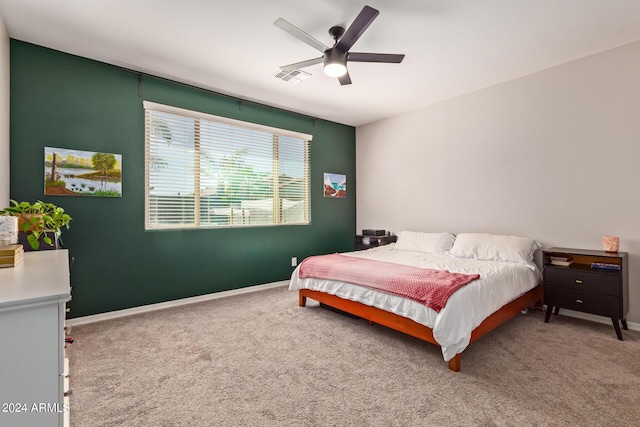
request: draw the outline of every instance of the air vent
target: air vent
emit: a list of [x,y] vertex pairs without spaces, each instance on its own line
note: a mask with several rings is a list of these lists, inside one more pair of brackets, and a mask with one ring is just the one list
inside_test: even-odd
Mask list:
[[280,70],[273,76],[279,79],[291,83],[299,83],[311,76],[311,74],[305,72],[298,69],[297,69],[287,72]]

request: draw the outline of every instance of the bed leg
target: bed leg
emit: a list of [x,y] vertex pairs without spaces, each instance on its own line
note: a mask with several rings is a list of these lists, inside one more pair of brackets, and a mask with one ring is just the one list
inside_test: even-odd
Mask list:
[[448,363],[448,365],[449,369],[455,372],[459,372],[460,370],[461,356],[460,354],[456,354]]
[[368,324],[369,326],[373,326],[374,323],[370,320],[369,319]]
[[306,303],[307,297],[302,295],[303,294],[299,294],[299,306],[301,307],[305,307],[306,305]]

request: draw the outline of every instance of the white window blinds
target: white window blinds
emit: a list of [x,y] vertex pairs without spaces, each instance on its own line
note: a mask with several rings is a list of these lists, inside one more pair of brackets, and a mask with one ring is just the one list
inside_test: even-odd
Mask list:
[[306,224],[310,223],[309,148],[310,135],[244,122],[145,101],[145,178],[146,184],[145,229],[196,227],[229,227],[280,224]]

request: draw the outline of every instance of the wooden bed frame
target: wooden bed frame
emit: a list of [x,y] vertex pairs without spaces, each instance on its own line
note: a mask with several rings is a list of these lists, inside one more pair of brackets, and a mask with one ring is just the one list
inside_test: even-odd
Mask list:
[[[370,325],[376,323],[407,334],[439,346],[439,344],[434,338],[432,329],[407,318],[367,305],[322,292],[308,289],[299,289],[299,306],[303,308],[306,304],[306,299],[309,298],[329,306],[368,320]],[[542,286],[539,285],[501,308],[488,317],[477,327],[472,331],[470,343],[477,339],[518,314],[526,308],[542,303]],[[456,372],[460,371],[461,354],[457,353],[448,363],[449,369]]]

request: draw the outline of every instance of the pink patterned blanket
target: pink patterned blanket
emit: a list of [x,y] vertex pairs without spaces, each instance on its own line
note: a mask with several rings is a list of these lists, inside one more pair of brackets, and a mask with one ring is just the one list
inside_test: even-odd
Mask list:
[[338,254],[307,257],[300,265],[299,278],[315,278],[333,280],[356,284],[397,296],[405,297],[425,305],[438,312],[443,308],[451,295],[460,288],[474,280],[479,279],[479,274],[468,274],[454,273],[444,270],[425,269],[404,265],[346,256]]

